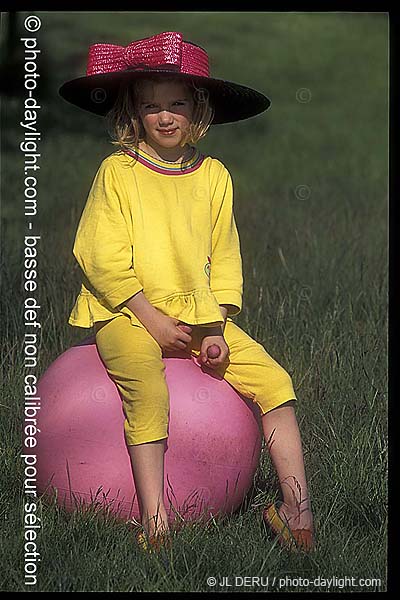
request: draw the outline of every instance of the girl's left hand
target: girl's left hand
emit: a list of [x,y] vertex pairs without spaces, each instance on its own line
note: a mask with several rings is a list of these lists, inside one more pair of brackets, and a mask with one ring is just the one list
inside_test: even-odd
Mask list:
[[[229,355],[229,348],[227,345],[223,336],[207,336],[202,339],[200,352],[199,359],[200,364],[204,365],[210,368],[216,368],[220,366],[225,362]],[[209,347],[215,345],[220,348],[220,355],[216,358],[212,358],[208,357],[207,351]]]

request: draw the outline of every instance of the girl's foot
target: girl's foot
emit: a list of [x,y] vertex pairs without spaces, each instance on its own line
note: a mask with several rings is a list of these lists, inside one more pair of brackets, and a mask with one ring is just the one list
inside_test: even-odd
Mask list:
[[166,513],[162,515],[159,512],[155,517],[142,520],[142,526],[136,535],[136,540],[139,546],[143,551],[150,552],[157,552],[164,548],[170,547],[171,543],[171,533],[169,529],[168,520]]
[[267,506],[263,512],[263,518],[264,522],[277,537],[281,545],[291,550],[302,550],[308,552],[314,549],[314,534],[312,514],[309,508],[305,507],[301,510],[299,506],[290,506],[284,503],[274,503]]

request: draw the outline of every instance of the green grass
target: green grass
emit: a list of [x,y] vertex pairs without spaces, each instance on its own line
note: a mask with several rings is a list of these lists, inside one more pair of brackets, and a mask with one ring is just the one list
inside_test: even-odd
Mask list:
[[[60,83],[84,73],[87,45],[102,40],[121,44],[165,30],[182,30],[185,37],[205,46],[211,55],[214,75],[256,87],[272,98],[271,111],[255,120],[212,128],[200,149],[219,157],[232,172],[235,186],[235,212],[241,239],[245,282],[244,307],[236,321],[291,373],[299,400],[297,405],[318,538],[318,550],[311,556],[290,556],[267,537],[260,523],[260,506],[277,495],[277,482],[264,448],[252,495],[237,513],[205,527],[186,525],[172,549],[169,569],[158,558],[140,556],[127,527],[94,511],[67,514],[58,506],[39,501],[43,525],[38,542],[41,554],[36,591],[208,591],[207,577],[270,577],[270,591],[315,591],[314,587],[277,586],[279,578],[378,577],[386,588],[387,546],[387,177],[388,20],[385,14],[354,13],[40,13],[42,27],[38,38],[42,51],[43,95],[39,122],[42,133],[39,212],[34,225],[42,237],[39,256],[39,289],[42,327],[37,374],[41,374],[58,355],[91,332],[70,328],[66,322],[81,281],[71,252],[74,235],[92,178],[101,160],[112,151],[100,119],[74,109],[56,96]],[[2,355],[0,505],[2,528],[2,591],[25,591],[23,569],[23,472],[20,458],[23,397],[22,311],[23,285],[22,245],[25,231],[22,196],[22,156],[18,149],[20,139],[21,98],[8,98],[2,105]],[[295,97],[304,88],[311,101],[302,104]],[[338,588],[334,591],[372,591],[366,587]],[[256,586],[227,588],[234,591],[264,590]]]

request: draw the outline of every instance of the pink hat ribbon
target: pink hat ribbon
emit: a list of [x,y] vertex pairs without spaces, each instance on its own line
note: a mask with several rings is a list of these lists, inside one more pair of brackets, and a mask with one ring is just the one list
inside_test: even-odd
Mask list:
[[131,42],[127,47],[110,44],[95,44],[89,47],[88,63],[86,74],[87,76],[127,70],[133,70],[164,69],[198,76],[209,77],[209,66],[207,53],[201,48],[190,43],[183,41],[181,32],[165,32],[154,36]]

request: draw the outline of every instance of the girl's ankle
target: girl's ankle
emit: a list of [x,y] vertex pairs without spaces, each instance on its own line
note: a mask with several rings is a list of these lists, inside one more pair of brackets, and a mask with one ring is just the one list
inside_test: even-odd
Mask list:
[[313,520],[311,510],[309,503],[299,504],[301,503],[289,503],[283,502],[280,506],[278,511],[283,518],[287,522],[291,529],[307,527],[308,528],[312,528]]
[[310,503],[307,499],[303,500],[291,499],[289,500],[285,500],[280,503],[280,507],[286,510],[291,513],[295,513],[299,514],[304,512],[311,511]]
[[159,515],[157,515],[157,518],[146,518],[142,520],[142,526],[144,530],[148,536],[161,536],[167,534],[169,530],[168,520],[166,515],[162,517]]

